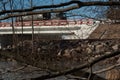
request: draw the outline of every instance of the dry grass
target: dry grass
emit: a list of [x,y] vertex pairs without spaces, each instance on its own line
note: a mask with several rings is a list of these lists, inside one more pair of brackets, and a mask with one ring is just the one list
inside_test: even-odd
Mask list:
[[98,28],[91,34],[89,38],[92,39],[120,39],[120,24],[108,24],[104,23],[106,24],[100,24]]
[[106,79],[109,80],[120,80],[120,73],[119,69],[111,69],[113,70],[109,70],[106,74]]

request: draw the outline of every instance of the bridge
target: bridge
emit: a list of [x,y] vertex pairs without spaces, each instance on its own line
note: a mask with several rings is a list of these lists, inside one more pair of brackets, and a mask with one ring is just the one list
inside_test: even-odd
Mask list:
[[[96,21],[92,19],[83,19],[81,20],[47,20],[37,21],[33,21],[33,26],[32,24],[32,21],[16,22],[13,23],[13,26],[11,23],[7,22],[1,22],[0,25],[0,35],[12,35],[13,33],[16,34],[29,34],[29,35],[33,33],[31,32],[34,32],[34,34],[45,35],[51,36],[54,35],[60,35],[62,39],[84,39],[88,38],[91,33],[98,27],[99,23],[99,21]],[[32,30],[32,25],[33,27],[33,28]],[[33,30],[34,30],[35,31],[31,31]]]

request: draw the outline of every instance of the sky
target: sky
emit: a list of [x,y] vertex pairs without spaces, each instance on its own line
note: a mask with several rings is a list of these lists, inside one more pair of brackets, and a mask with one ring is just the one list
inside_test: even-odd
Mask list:
[[[67,16],[73,16],[68,18],[76,18],[74,19],[79,18],[103,18],[107,9],[107,7],[103,6],[105,7],[101,6],[96,6],[98,7],[94,6],[91,6],[87,7],[81,7],[83,8],[73,10],[66,12],[67,14]],[[58,4],[70,1],[72,0],[33,0],[33,6],[40,6],[45,5]],[[24,3],[24,6],[22,7],[26,8],[30,8],[31,4],[30,6],[30,0],[12,0],[14,1],[13,4],[14,4],[13,9],[20,9],[21,8],[20,4],[21,2]],[[0,8],[1,6],[0,10],[4,9],[3,8],[2,5],[3,7],[2,3],[4,3],[8,1],[9,0],[0,0]],[[108,1],[106,0],[79,0],[82,1]],[[10,9],[10,5],[8,2],[6,5],[6,9]]]

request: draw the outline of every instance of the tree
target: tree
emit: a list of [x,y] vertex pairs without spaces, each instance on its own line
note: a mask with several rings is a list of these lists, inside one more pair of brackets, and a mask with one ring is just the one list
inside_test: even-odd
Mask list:
[[[13,9],[9,9],[6,10],[5,6],[6,4],[3,5],[3,10],[0,11],[0,20],[3,20],[15,17],[21,17],[21,21],[22,20],[22,16],[29,15],[33,15],[43,13],[52,13],[50,12],[56,13],[61,12],[59,13],[70,11],[76,9],[78,9],[85,6],[107,6],[120,5],[120,2],[94,2],[96,1],[88,2],[82,2],[78,0],[74,0],[72,1],[66,2],[64,3],[48,5],[38,6],[32,6],[28,8],[22,7],[24,6],[24,3],[22,3],[23,5],[19,5],[23,8],[19,8],[18,6]],[[92,66],[100,61],[104,60],[108,58],[114,57],[115,56],[120,54],[119,49],[118,51],[109,53],[107,55],[107,52],[104,52],[102,53],[106,55],[103,55],[92,60],[90,60],[84,64],[82,64],[78,66],[76,66],[72,68],[61,72],[57,72],[53,74],[50,74],[38,77],[38,79],[42,79],[45,80],[43,79],[53,78],[58,76],[70,74],[79,70],[81,70],[85,68],[89,68],[90,70],[89,75],[87,77],[89,76],[89,80],[90,80],[93,75],[94,75],[96,74],[92,74]],[[11,52],[9,51],[10,55],[9,53],[10,57],[11,55],[15,57],[13,58],[19,61],[24,62],[30,65],[36,66],[38,67],[42,65],[37,63],[37,61],[39,61],[39,59],[45,59],[47,60],[46,62],[49,62],[51,60],[53,63],[54,57],[56,60],[55,60],[57,63],[57,57],[56,59],[56,57],[52,56],[51,58],[48,58],[48,60],[46,58],[46,56],[50,57],[52,55],[46,53],[42,55],[42,58],[41,57],[39,54],[36,54],[35,50],[31,53],[29,48],[27,47],[31,47],[31,46],[24,46],[24,49],[28,49],[29,53],[28,54],[25,50],[24,54],[22,50],[22,53],[19,52],[16,54],[16,52]],[[4,54],[1,53],[2,56],[7,56],[5,55],[9,52],[3,52]],[[50,52],[51,51],[52,54],[55,55],[52,51],[53,51],[55,50],[50,50],[50,51],[46,50],[46,51]],[[75,52],[76,51],[77,53],[77,49],[73,49],[69,51],[73,51],[72,50]],[[85,55],[84,58],[85,58],[91,55]],[[14,4],[14,2],[14,0],[8,0],[8,2],[13,1]],[[13,22],[13,18],[12,21],[12,27],[14,27]],[[21,48],[17,47],[17,51],[19,48],[21,51]],[[32,49],[33,47],[34,49],[33,44],[34,45],[32,42]],[[33,23],[33,18],[32,20],[32,25]],[[85,43],[87,42],[83,42],[83,44]],[[30,0],[28,0],[29,3]],[[61,14],[58,15],[61,16]],[[108,42],[104,43],[107,44],[107,43]],[[100,45],[101,44],[97,45],[100,46]],[[75,57],[74,60],[76,60]],[[14,6],[17,6],[15,5],[15,3]],[[13,6],[11,7],[12,8],[13,8]],[[65,7],[63,8],[60,7]],[[112,18],[115,19],[117,18]],[[33,38],[32,41],[33,43]],[[86,49],[82,50],[83,51]],[[20,56],[15,56],[18,55]],[[113,8],[112,10],[114,10]],[[34,27],[33,25],[32,27]],[[52,42],[51,44],[53,44]],[[81,46],[83,46],[82,44]],[[90,58],[92,58],[91,56]],[[47,65],[46,67],[48,67]],[[110,15],[111,17],[111,14]],[[23,28],[23,25],[22,26]],[[89,43],[88,44],[89,46]],[[79,50],[78,51],[79,53]],[[29,54],[30,53],[32,54]],[[56,65],[55,66],[56,68]]]
[[[112,19],[110,20],[120,20],[120,14],[119,16],[120,10],[120,6],[110,6],[108,9],[107,14],[107,18]],[[120,2],[120,0],[108,0],[111,1],[115,1]],[[120,22],[120,21],[119,21],[119,22]]]

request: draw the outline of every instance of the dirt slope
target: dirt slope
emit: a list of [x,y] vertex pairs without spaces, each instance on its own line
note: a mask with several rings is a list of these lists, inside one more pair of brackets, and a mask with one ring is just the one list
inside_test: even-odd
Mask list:
[[104,23],[106,24],[100,24],[98,28],[97,29],[96,28],[94,32],[93,30],[93,33],[88,37],[91,39],[117,39],[115,38],[120,39],[120,24],[108,24]]

